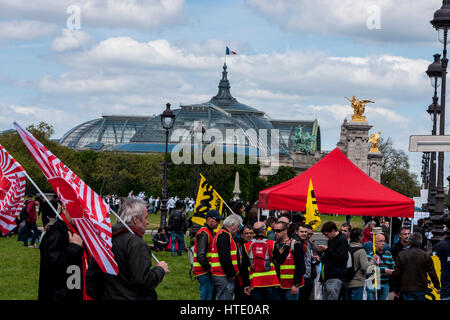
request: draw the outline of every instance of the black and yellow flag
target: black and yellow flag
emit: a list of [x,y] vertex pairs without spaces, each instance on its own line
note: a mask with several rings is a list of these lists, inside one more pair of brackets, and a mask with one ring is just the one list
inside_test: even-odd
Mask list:
[[305,220],[305,224],[307,224],[311,225],[313,229],[317,228],[321,223],[321,221],[316,199],[312,182],[312,180],[310,179],[307,196],[306,205]]
[[201,173],[200,175],[201,179],[200,182],[196,201],[193,215],[192,222],[203,226],[206,220],[205,217],[207,213],[211,210],[217,210],[223,215],[222,213],[224,201],[223,200],[218,193],[214,190],[213,186],[208,183],[205,178]]

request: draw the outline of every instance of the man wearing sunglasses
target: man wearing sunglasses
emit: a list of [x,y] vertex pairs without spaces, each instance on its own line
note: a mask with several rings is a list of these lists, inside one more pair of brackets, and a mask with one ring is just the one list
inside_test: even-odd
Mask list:
[[290,238],[288,234],[288,225],[284,222],[277,222],[274,227],[276,242],[274,252],[274,257],[275,265],[280,284],[280,288],[278,288],[278,292],[280,300],[298,300],[299,288],[304,285],[305,261],[304,250],[306,250],[306,241],[303,248],[302,243]]

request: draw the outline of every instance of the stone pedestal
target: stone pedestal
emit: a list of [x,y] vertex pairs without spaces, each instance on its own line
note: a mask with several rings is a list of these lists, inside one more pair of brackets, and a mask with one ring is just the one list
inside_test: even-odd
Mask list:
[[369,130],[373,127],[366,122],[357,122],[353,121],[347,122],[346,119],[341,127],[341,138],[337,145],[338,148],[355,164],[362,170],[367,174],[369,174],[368,165],[368,150]]
[[381,183],[381,179],[382,161],[383,156],[381,152],[369,152],[368,155],[368,175],[372,178],[379,183]]

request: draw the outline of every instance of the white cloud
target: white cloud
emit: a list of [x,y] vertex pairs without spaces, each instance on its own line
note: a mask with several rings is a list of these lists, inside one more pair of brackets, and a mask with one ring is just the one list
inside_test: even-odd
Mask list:
[[72,5],[78,6],[80,10],[80,16],[81,28],[86,26],[118,28],[160,29],[184,22],[186,19],[184,12],[184,0],[78,0],[75,2],[71,0],[42,0],[38,1],[18,0],[0,0],[0,17],[8,19],[35,19],[39,16],[39,20],[58,24],[59,25],[65,25],[72,12],[67,13],[67,9]]
[[56,34],[58,29],[56,25],[42,22],[34,20],[14,20],[12,21],[0,21],[0,40],[32,40],[43,37],[50,36]]
[[[286,31],[296,33],[319,33],[332,36],[343,36],[366,41],[389,42],[428,42],[436,39],[429,36],[435,32],[429,22],[433,17],[433,13],[443,5],[441,0],[390,0],[315,0],[313,5],[310,0],[280,0],[276,1],[254,0],[246,0],[246,4],[259,14]],[[375,28],[379,22],[380,29]]]
[[63,132],[67,131],[67,124],[75,124],[85,120],[78,114],[70,111],[72,110],[64,110],[58,106],[50,108],[26,105],[10,105],[0,104],[0,131],[11,129],[13,128],[12,121],[16,121],[23,127],[33,124],[38,124],[41,120],[54,126],[55,131],[62,134]]
[[76,30],[63,29],[60,37],[55,38],[52,43],[52,50],[59,52],[83,48],[89,45],[93,40],[89,34],[83,31],[74,29]]

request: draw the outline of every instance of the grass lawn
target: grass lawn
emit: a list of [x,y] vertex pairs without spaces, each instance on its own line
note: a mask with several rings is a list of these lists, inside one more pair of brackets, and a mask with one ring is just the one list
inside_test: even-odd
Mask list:
[[[17,235],[10,238],[0,237],[0,300],[33,300],[37,299],[39,273],[40,255],[38,249],[28,248],[24,247],[22,242],[17,241]],[[171,272],[167,275],[157,288],[158,298],[162,300],[199,300],[199,295],[198,281],[189,277],[189,265],[186,252],[180,257],[177,256],[171,257],[169,252],[154,252],[155,256],[161,261],[166,261]],[[321,215],[322,222],[329,221],[335,221],[338,226],[345,222],[345,216],[333,216]],[[150,223],[148,229],[157,229],[160,219],[160,215],[151,214],[148,218]],[[353,217],[351,222],[353,227],[362,227],[363,223],[361,217]],[[152,243],[151,235],[145,235],[144,239],[148,244]],[[112,223],[115,223],[115,217],[112,217]],[[189,238],[187,238],[185,243],[189,243]],[[316,230],[321,230],[319,226]]]

